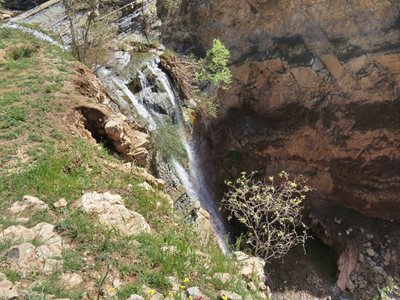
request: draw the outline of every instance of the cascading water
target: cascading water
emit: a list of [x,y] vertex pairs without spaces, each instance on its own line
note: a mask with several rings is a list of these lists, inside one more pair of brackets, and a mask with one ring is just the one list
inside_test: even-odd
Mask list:
[[191,139],[187,137],[185,125],[182,119],[179,99],[168,76],[158,67],[156,59],[147,64],[149,68],[167,92],[171,100],[173,101],[176,112],[177,120],[180,130],[183,144],[188,155],[190,175],[186,170],[176,159],[172,159],[172,163],[177,173],[189,196],[198,199],[202,207],[209,212],[212,217],[214,231],[218,241],[219,245],[224,253],[227,253],[227,247],[225,239],[227,232],[214,200],[206,182],[204,179],[204,171],[200,166],[196,151],[193,146]]

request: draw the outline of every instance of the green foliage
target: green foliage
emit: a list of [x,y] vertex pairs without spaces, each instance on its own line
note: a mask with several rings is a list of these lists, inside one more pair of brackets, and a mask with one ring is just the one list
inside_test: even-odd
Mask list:
[[22,277],[21,273],[18,271],[12,270],[8,270],[3,273],[6,275],[7,279],[14,283],[20,280]]
[[[33,289],[35,291],[42,294],[43,299],[45,299],[45,295],[51,294],[59,298],[69,298],[73,300],[78,300],[83,298],[83,292],[78,290],[66,287],[65,283],[60,280],[60,273],[52,273],[47,277],[45,281],[36,284]],[[31,299],[31,297],[28,298]]]
[[158,128],[157,129],[154,136],[155,144],[156,148],[165,160],[172,158],[182,161],[187,159],[187,154],[182,141],[181,135],[179,131],[179,127],[177,125],[165,124]]
[[164,3],[168,13],[168,15],[172,15],[176,14],[180,7],[182,3],[182,0],[164,0]]
[[229,87],[232,81],[232,75],[229,69],[228,64],[230,57],[230,52],[219,39],[214,39],[213,42],[212,48],[207,51],[206,56],[202,62],[204,66],[203,72],[199,73],[198,77],[200,81],[210,81],[214,86],[226,89]]
[[136,283],[129,283],[125,285],[122,288],[118,289],[117,294],[117,298],[120,299],[124,300],[129,298],[130,295],[135,294],[141,294],[142,292],[142,290],[140,286]]
[[38,47],[33,45],[22,45],[20,46],[16,46],[7,52],[7,56],[14,60],[18,60],[23,58],[27,58],[31,57],[34,53],[38,51]]
[[64,271],[68,272],[69,271],[76,271],[81,269],[84,267],[85,263],[82,257],[82,253],[80,252],[68,250],[63,250],[62,255],[64,262],[64,266],[63,264]]

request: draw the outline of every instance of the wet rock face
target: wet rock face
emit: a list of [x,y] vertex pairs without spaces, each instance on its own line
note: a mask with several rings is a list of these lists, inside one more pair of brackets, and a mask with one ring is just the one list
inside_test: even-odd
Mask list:
[[23,10],[28,10],[37,6],[38,5],[43,3],[47,1],[48,0],[40,0],[36,1],[32,0],[5,0],[3,5],[8,8],[12,9]]
[[208,155],[213,158],[210,164],[216,186],[221,186],[225,178],[236,176],[240,170],[263,170],[267,176],[283,169],[293,173],[301,173],[310,177],[310,184],[317,189],[312,196],[313,206],[338,204],[358,211],[366,215],[389,219],[400,219],[399,201],[400,183],[400,20],[400,1],[327,1],[257,0],[237,1],[234,6],[227,0],[209,1],[187,1],[180,17],[186,23],[186,40],[177,41],[189,44],[188,39],[193,38],[200,49],[208,48],[213,38],[219,37],[232,52],[231,69],[235,80],[232,88],[220,97],[222,108],[221,116],[204,135],[208,143]]

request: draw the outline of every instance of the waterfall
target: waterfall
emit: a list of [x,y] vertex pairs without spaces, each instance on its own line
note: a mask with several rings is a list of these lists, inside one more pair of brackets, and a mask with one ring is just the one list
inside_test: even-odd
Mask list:
[[204,170],[201,167],[196,149],[194,149],[192,139],[187,137],[186,130],[182,117],[180,102],[176,92],[168,76],[158,67],[157,60],[153,60],[148,65],[148,67],[167,92],[170,98],[173,102],[182,139],[183,144],[188,155],[189,163],[189,174],[186,170],[177,160],[173,159],[172,162],[179,178],[184,186],[189,196],[199,200],[202,208],[209,212],[212,218],[213,227],[219,246],[224,253],[227,253],[227,247],[225,239],[227,232],[221,216],[207,184],[205,178]]

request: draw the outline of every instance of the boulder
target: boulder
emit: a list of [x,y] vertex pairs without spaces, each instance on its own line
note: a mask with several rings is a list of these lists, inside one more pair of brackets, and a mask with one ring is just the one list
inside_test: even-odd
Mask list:
[[15,246],[11,248],[7,251],[6,256],[9,261],[12,261],[21,266],[25,264],[31,260],[33,255],[34,255],[35,246],[30,243],[25,242],[23,243]]
[[124,205],[120,195],[114,195],[108,192],[102,193],[93,192],[91,193],[87,193],[83,195],[78,204],[78,208],[89,214],[95,215],[99,221],[101,223],[111,228],[116,228],[122,235],[136,235],[142,233],[150,233],[150,227],[142,215],[134,211],[127,209]]
[[[60,236],[53,231],[54,227],[53,225],[46,223],[40,223],[29,229],[19,225],[9,227],[0,233],[0,241],[7,240],[18,241],[19,244],[17,244],[9,249],[6,254],[9,263],[18,265],[18,267],[28,271],[35,270],[40,270],[44,273],[51,273],[57,263],[62,263],[62,261],[53,259],[61,256],[62,252],[62,240]],[[41,243],[41,246],[36,247],[30,242],[34,240]]]
[[[0,276],[0,299],[6,299],[6,300],[10,299],[14,299],[18,297],[19,296],[12,282],[6,279],[3,278],[6,276]],[[1,273],[0,273],[1,275],[5,275]]]
[[265,265],[265,261],[261,258],[257,257],[253,257],[246,254],[240,251],[233,252],[241,265],[240,274],[247,280],[251,280],[255,275],[260,282],[265,282],[266,278],[264,270]]
[[29,208],[29,212],[32,213],[36,211],[43,210],[47,209],[48,207],[49,206],[39,199],[35,197],[27,195],[25,195],[21,201],[18,201],[13,204],[9,210],[12,214],[20,214]]
[[54,272],[62,269],[63,265],[63,261],[62,260],[50,259],[46,259],[42,271],[45,274],[50,274]]

